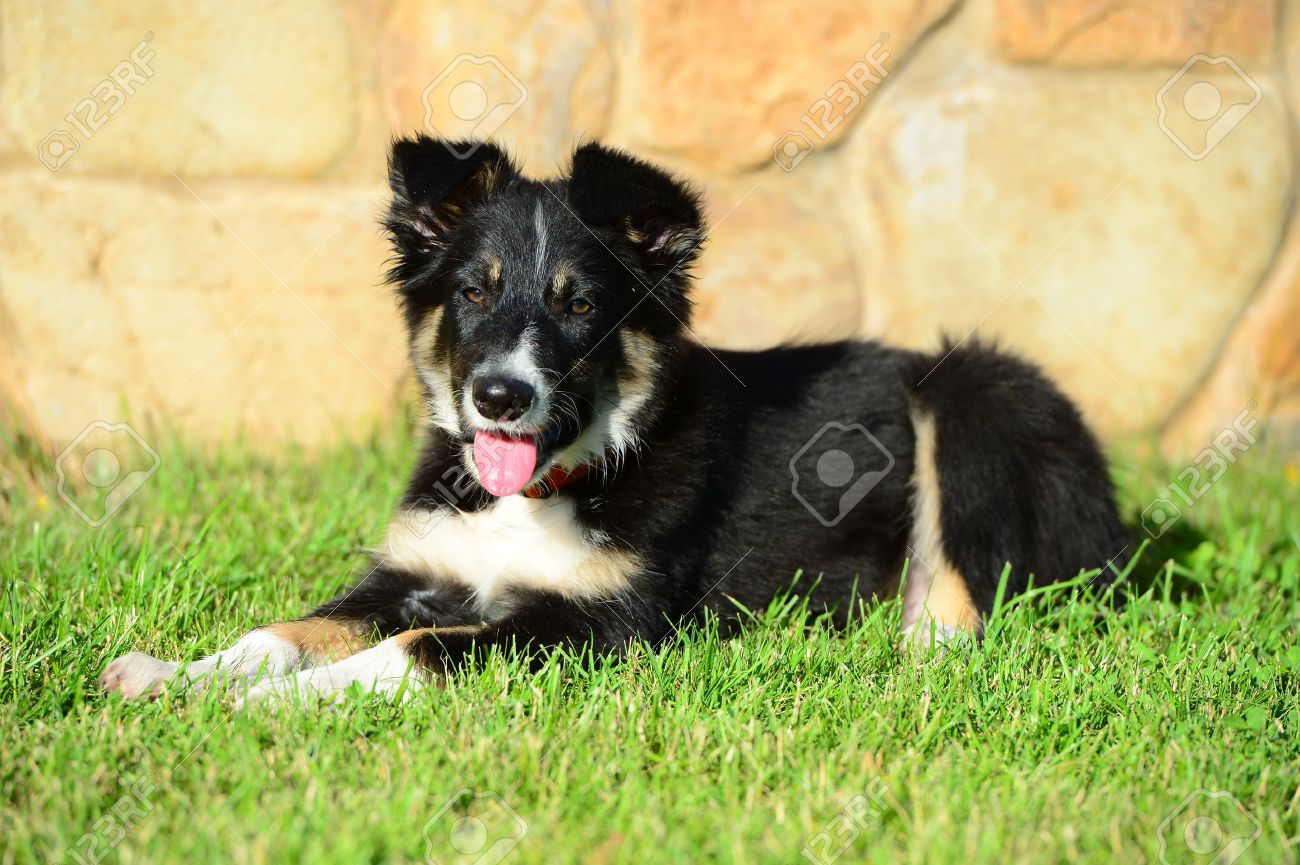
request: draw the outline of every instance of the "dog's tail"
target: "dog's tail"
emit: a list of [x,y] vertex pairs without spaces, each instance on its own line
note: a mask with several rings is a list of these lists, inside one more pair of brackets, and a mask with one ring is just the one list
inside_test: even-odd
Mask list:
[[[1116,505],[1113,487],[1101,448],[1072,402],[1033,365],[986,344],[970,341],[961,346],[948,343],[936,354],[913,353],[905,363],[905,380],[909,388],[917,443],[913,498],[914,529],[907,601],[914,615],[925,595],[941,597],[938,604],[959,613],[962,601],[983,620],[992,611],[1003,570],[1010,565],[1007,596],[1024,590],[1032,573],[1037,585],[1076,577],[1081,571],[1101,569],[1093,585],[1104,586],[1131,556],[1130,540]],[[967,598],[943,601],[945,576],[967,592]],[[923,578],[927,572],[934,574],[933,585],[920,588]]]

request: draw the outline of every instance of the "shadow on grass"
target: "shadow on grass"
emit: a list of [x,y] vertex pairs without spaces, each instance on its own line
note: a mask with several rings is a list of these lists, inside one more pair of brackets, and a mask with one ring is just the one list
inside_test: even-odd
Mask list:
[[1134,513],[1126,525],[1139,548],[1139,553],[1126,581],[1127,589],[1125,593],[1130,598],[1141,596],[1158,583],[1169,580],[1171,596],[1176,600],[1200,590],[1197,583],[1175,572],[1167,576],[1167,563],[1171,561],[1185,569],[1191,569],[1194,554],[1209,538],[1206,533],[1185,519],[1177,520],[1157,537],[1152,537],[1145,529],[1140,514]]

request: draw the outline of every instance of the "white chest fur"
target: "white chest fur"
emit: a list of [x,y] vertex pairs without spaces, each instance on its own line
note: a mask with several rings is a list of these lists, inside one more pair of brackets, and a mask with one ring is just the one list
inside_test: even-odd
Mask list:
[[587,535],[577,521],[573,503],[563,498],[533,499],[516,495],[497,500],[484,510],[471,513],[414,509],[400,512],[390,526],[386,543],[378,552],[387,563],[418,574],[462,582],[473,589],[481,609],[486,612],[507,601],[512,587],[546,589],[576,600],[609,597],[627,588],[638,563],[634,556],[609,548]]

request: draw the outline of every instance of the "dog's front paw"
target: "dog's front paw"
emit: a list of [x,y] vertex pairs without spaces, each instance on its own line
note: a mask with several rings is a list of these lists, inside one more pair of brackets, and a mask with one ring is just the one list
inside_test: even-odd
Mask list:
[[178,665],[162,661],[143,653],[133,652],[114,659],[99,676],[100,687],[106,693],[118,693],[129,699],[144,697],[150,700],[158,695],[163,685],[175,672]]

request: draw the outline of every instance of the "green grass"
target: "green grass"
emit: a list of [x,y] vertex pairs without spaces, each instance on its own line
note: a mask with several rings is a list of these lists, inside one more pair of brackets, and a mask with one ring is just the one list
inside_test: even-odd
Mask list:
[[[619,663],[558,659],[536,675],[506,657],[398,708],[355,696],[343,705],[233,714],[218,694],[176,695],[135,705],[96,694],[95,678],[107,661],[128,650],[192,659],[222,647],[251,625],[300,613],[346,584],[365,546],[377,540],[413,450],[405,436],[381,433],[370,443],[274,464],[233,447],[207,456],[169,443],[158,472],[103,529],[88,529],[58,498],[50,461],[24,442],[9,440],[0,463],[0,863],[97,861],[211,863],[424,861],[428,835],[438,862],[458,861],[450,844],[473,845],[471,813],[501,836],[520,829],[492,798],[454,797],[463,789],[498,795],[527,827],[503,862],[806,862],[805,845],[840,862],[1159,862],[1161,823],[1171,816],[1169,863],[1211,861],[1188,851],[1182,830],[1197,811],[1178,811],[1189,795],[1231,834],[1259,834],[1237,862],[1295,863],[1300,842],[1300,604],[1300,495],[1295,472],[1259,449],[1246,454],[1158,545],[1146,548],[1129,579],[1139,596],[1119,612],[1068,585],[1004,607],[982,645],[913,657],[896,649],[897,605],[866,608],[848,632],[835,632],[790,604],[774,605],[740,640],[720,641],[703,627]],[[1135,514],[1178,470],[1118,460],[1125,513]],[[1202,791],[1231,793],[1245,813],[1225,799],[1194,798]]]

